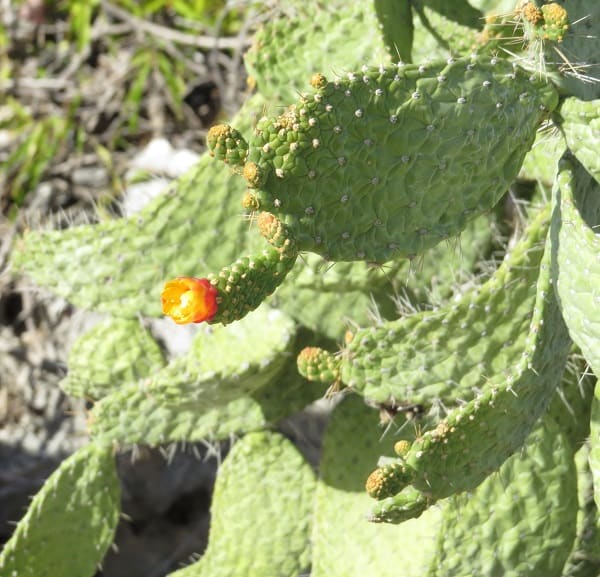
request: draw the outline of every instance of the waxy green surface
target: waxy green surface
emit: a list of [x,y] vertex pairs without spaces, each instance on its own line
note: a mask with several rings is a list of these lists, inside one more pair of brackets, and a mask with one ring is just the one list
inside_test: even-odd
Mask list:
[[575,98],[567,98],[560,106],[560,125],[565,137],[569,149],[592,176],[600,183],[600,138],[600,100],[582,101]]
[[528,438],[524,449],[507,460],[498,471],[483,482],[474,492],[452,497],[445,505],[436,554],[431,566],[430,577],[504,576],[509,577],[559,575],[571,550],[576,533],[577,499],[577,479],[572,447],[560,430],[550,419],[544,419]]
[[[433,499],[443,498],[462,491],[471,490],[501,466],[508,457],[521,447],[539,417],[547,408],[560,382],[570,348],[571,343],[552,289],[550,273],[552,242],[548,239],[538,278],[536,300],[520,360],[493,375],[474,399],[453,411],[432,430],[426,432],[414,442],[405,458],[399,461],[387,482],[391,491],[397,494],[380,500],[373,508],[373,518],[380,520],[397,521],[405,518],[404,513],[397,517],[395,500],[405,509],[402,486],[418,489],[423,495]],[[532,225],[530,235],[536,230]]]
[[544,249],[543,242],[548,230],[549,210],[544,209],[528,232],[506,257],[501,266],[486,283],[464,294],[461,298],[432,311],[424,311],[373,327],[358,330],[342,355],[341,377],[343,382],[369,400],[384,404],[422,403],[428,406],[440,402],[447,407],[471,399],[486,386],[489,379],[520,360],[527,338],[527,329],[532,321],[536,292],[535,286]]
[[266,385],[250,393],[239,393],[234,399],[211,406],[204,402],[191,402],[183,396],[166,403],[159,400],[146,389],[143,382],[126,386],[98,402],[90,413],[90,434],[102,442],[115,442],[121,447],[136,444],[147,444],[153,446],[173,442],[191,442],[228,440],[232,436],[270,428],[283,418],[300,410],[323,396],[324,388],[321,384],[308,383],[296,374],[295,362],[290,359],[280,375],[271,379]]
[[316,479],[310,467],[292,443],[277,433],[262,432],[248,434],[234,445],[218,472],[211,509],[211,527],[208,547],[200,561],[171,574],[171,577],[298,577],[310,566],[310,546],[311,512]]
[[552,262],[552,274],[562,312],[572,338],[579,347],[597,376],[600,372],[600,351],[598,344],[600,337],[600,234],[596,231],[600,221],[600,185],[576,160],[565,157],[561,163],[558,177],[559,197],[552,221],[552,234],[555,239]]
[[441,525],[442,509],[438,507],[430,509],[418,519],[412,519],[399,526],[368,523],[365,516],[371,501],[364,490],[364,481],[377,462],[381,453],[392,449],[388,439],[379,425],[377,412],[365,406],[361,399],[351,395],[335,408],[325,435],[318,483],[315,496],[312,577],[363,577],[370,574],[385,577],[420,577],[425,575],[436,546],[436,537]]
[[590,449],[587,443],[582,446],[575,456],[575,463],[577,471],[577,483],[578,505],[576,535],[571,552],[562,571],[562,577],[597,577],[600,573],[600,518],[594,498],[594,485],[589,463]]
[[471,219],[495,205],[517,173],[542,118],[557,105],[557,94],[551,86],[499,58],[473,57],[426,64],[372,68],[366,67],[336,81],[325,83],[277,118],[260,120],[250,144],[249,161],[257,164],[266,182],[256,191],[261,209],[276,215],[287,225],[300,250],[314,251],[332,260],[363,260],[379,262],[418,254],[463,230]]
[[120,490],[112,448],[91,444],[82,448],[65,460],[47,480],[32,501],[25,515],[19,522],[13,534],[0,555],[0,575],[8,577],[93,577],[109,546],[112,542],[120,513]]
[[68,355],[68,376],[60,382],[61,388],[70,395],[95,400],[113,392],[128,383],[135,382],[162,368],[165,363],[161,350],[149,331],[136,319],[117,319],[111,318],[102,321],[76,340]]
[[377,64],[389,62],[389,56],[382,37],[375,32],[379,27],[373,0],[356,0],[350,3],[340,0],[330,0],[326,2],[305,2],[301,0],[294,0],[273,5],[273,10],[265,15],[264,23],[253,38],[252,45],[243,58],[250,76],[255,82],[260,93],[274,106],[285,106],[297,99],[298,93],[307,88],[311,76],[316,73],[332,74],[340,70],[354,69],[366,63]]

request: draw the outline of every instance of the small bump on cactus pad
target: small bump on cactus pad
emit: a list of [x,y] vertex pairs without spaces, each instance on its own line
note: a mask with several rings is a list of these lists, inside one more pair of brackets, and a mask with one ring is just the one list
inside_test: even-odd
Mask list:
[[339,379],[339,370],[340,360],[327,351],[316,347],[306,347],[300,353],[297,358],[298,372],[309,381],[330,384],[336,383]]

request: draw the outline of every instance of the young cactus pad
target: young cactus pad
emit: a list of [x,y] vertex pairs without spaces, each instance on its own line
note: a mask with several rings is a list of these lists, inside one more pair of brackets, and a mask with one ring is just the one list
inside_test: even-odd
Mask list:
[[364,69],[332,83],[319,73],[312,78],[314,90],[278,117],[259,120],[250,144],[244,172],[259,208],[279,218],[300,250],[312,251],[334,261],[364,260],[381,263],[396,258],[413,256],[462,231],[471,219],[495,205],[516,175],[540,125],[559,100],[553,86],[502,59],[476,56],[420,65],[403,65]]

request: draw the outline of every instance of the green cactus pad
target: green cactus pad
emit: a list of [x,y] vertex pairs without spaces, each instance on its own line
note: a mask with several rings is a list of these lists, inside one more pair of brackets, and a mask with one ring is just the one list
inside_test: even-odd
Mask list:
[[138,381],[164,366],[165,362],[158,344],[147,329],[143,327],[139,320],[119,319],[108,319],[99,323],[83,335],[73,344],[68,357],[68,376],[60,382],[61,388],[70,395],[95,400],[99,399],[128,383]]
[[600,139],[600,100],[595,100],[584,102],[574,98],[567,98],[560,106],[560,122],[569,148],[590,174],[600,183]]
[[571,446],[556,425],[547,418],[530,436],[523,451],[514,455],[493,475],[481,484],[473,493],[452,497],[444,508],[443,523],[439,536],[437,554],[432,563],[430,577],[478,575],[483,576],[501,575],[505,577],[559,575],[572,547],[575,534],[577,507],[577,479]]
[[412,62],[413,29],[414,29],[411,4],[410,0],[375,0],[374,5],[376,13],[380,26],[384,41],[391,56],[393,61],[397,61]]
[[[16,243],[12,258],[13,267],[27,274],[37,283],[48,288],[78,306],[112,314],[116,316],[136,318],[140,315],[161,316],[160,295],[166,279],[179,276],[197,276],[204,271],[217,270],[244,253],[265,244],[241,217],[240,200],[244,191],[243,181],[227,167],[217,163],[207,154],[187,174],[172,184],[166,193],[154,200],[137,215],[131,218],[105,221],[97,225],[78,226],[67,230],[45,231],[31,231]],[[239,115],[239,126],[250,128],[255,112],[261,110],[264,102],[261,97],[255,97],[245,104]]]
[[174,573],[169,577],[296,577],[310,565],[310,542],[311,516],[315,479],[311,469],[291,443],[277,433],[250,433],[236,443],[218,472],[211,509],[211,527],[208,547],[200,561]]
[[260,120],[250,144],[249,159],[265,173],[265,182],[256,192],[261,209],[279,216],[297,242],[299,250],[313,251],[332,260],[385,262],[391,259],[416,255],[463,230],[470,220],[494,206],[518,172],[542,119],[558,104],[554,88],[499,58],[475,57],[427,64],[362,69],[342,79],[322,85],[277,118]]
[[543,240],[547,233],[549,210],[544,210],[487,283],[468,292],[458,300],[436,310],[421,312],[373,327],[358,330],[344,352],[341,373],[342,381],[368,399],[377,403],[389,404],[416,403],[428,405],[441,401],[446,406],[469,400],[485,385],[491,376],[518,361],[522,354],[527,336],[526,329],[532,320],[536,295],[535,285],[543,252]]
[[595,394],[592,403],[590,431],[590,448],[589,463],[593,478],[594,490],[594,497],[596,506],[600,511],[600,380],[596,382]]
[[390,447],[378,424],[378,413],[370,409],[357,397],[347,397],[334,411],[325,436],[318,483],[315,499],[312,577],[360,577],[376,575],[380,577],[420,577],[424,575],[433,555],[442,512],[438,507],[429,509],[418,519],[412,519],[398,527],[368,523],[365,514],[371,501],[364,491],[364,480],[377,461],[380,453]]
[[372,0],[356,0],[349,3],[342,0],[331,0],[325,3],[294,0],[293,2],[279,3],[261,28],[254,36],[252,46],[245,55],[245,63],[250,75],[255,81],[260,92],[274,105],[286,105],[295,100],[298,93],[306,88],[312,75],[319,72],[329,74],[335,71],[356,68],[366,63],[376,64],[388,62],[389,58],[382,38],[376,33],[378,23]]
[[289,317],[280,311],[264,306],[245,317],[242,321],[225,327],[204,325],[196,336],[189,352],[184,356],[175,359],[163,369],[150,376],[145,383],[146,390],[159,401],[180,404],[185,401],[208,409],[223,405],[237,398],[265,386],[279,375],[291,356],[296,333],[296,325]]
[[[491,374],[481,393],[469,402],[453,411],[433,429],[426,432],[412,444],[410,451],[403,460],[402,476],[428,498],[437,499],[474,488],[495,471],[523,444],[539,416],[545,411],[561,379],[571,344],[555,298],[550,276],[551,242],[547,242],[537,282],[537,294],[532,316],[528,324],[528,335],[519,359],[507,367],[499,368],[495,374]],[[388,497],[377,504],[373,515],[383,521],[393,516],[396,497]],[[397,480],[392,476],[387,482],[397,485]],[[401,506],[406,506],[400,492]]]
[[120,491],[112,448],[91,444],[82,448],[65,460],[48,479],[31,503],[25,516],[21,520],[0,555],[0,575],[8,577],[92,577],[113,539],[120,512]]
[[122,446],[145,444],[153,446],[171,442],[191,442],[227,440],[233,435],[238,435],[271,427],[283,418],[300,410],[323,396],[323,385],[307,383],[295,373],[294,361],[290,361],[279,376],[251,394],[240,395],[226,403],[209,408],[204,401],[196,405],[183,398],[178,402],[162,403],[145,389],[142,383],[126,386],[99,401],[91,411],[89,419],[91,436],[102,442],[116,442]]
[[423,5],[437,12],[448,19],[464,26],[480,29],[484,26],[484,14],[475,8],[466,0],[455,0],[451,2],[444,0],[419,0]]
[[600,294],[598,290],[600,283],[600,234],[596,231],[600,221],[600,186],[581,165],[574,160],[563,158],[558,176],[559,200],[552,219],[552,234],[555,239],[552,266],[553,277],[561,309],[572,338],[579,347],[597,376],[600,374],[600,351],[598,347],[600,336]]
[[600,517],[594,499],[593,479],[591,473],[588,460],[589,456],[589,446],[585,443],[574,457],[577,470],[577,476],[578,500],[579,506],[577,514],[577,531],[572,550],[564,566],[561,577],[598,577],[600,573]]

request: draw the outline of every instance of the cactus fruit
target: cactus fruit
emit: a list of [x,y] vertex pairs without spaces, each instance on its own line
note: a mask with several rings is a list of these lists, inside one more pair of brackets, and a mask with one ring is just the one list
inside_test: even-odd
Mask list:
[[30,505],[28,510],[0,555],[0,574],[4,576],[33,577],[63,577],[67,575],[75,577],[91,577],[112,541],[120,513],[120,491],[112,447],[89,444],[70,456],[47,480]]

